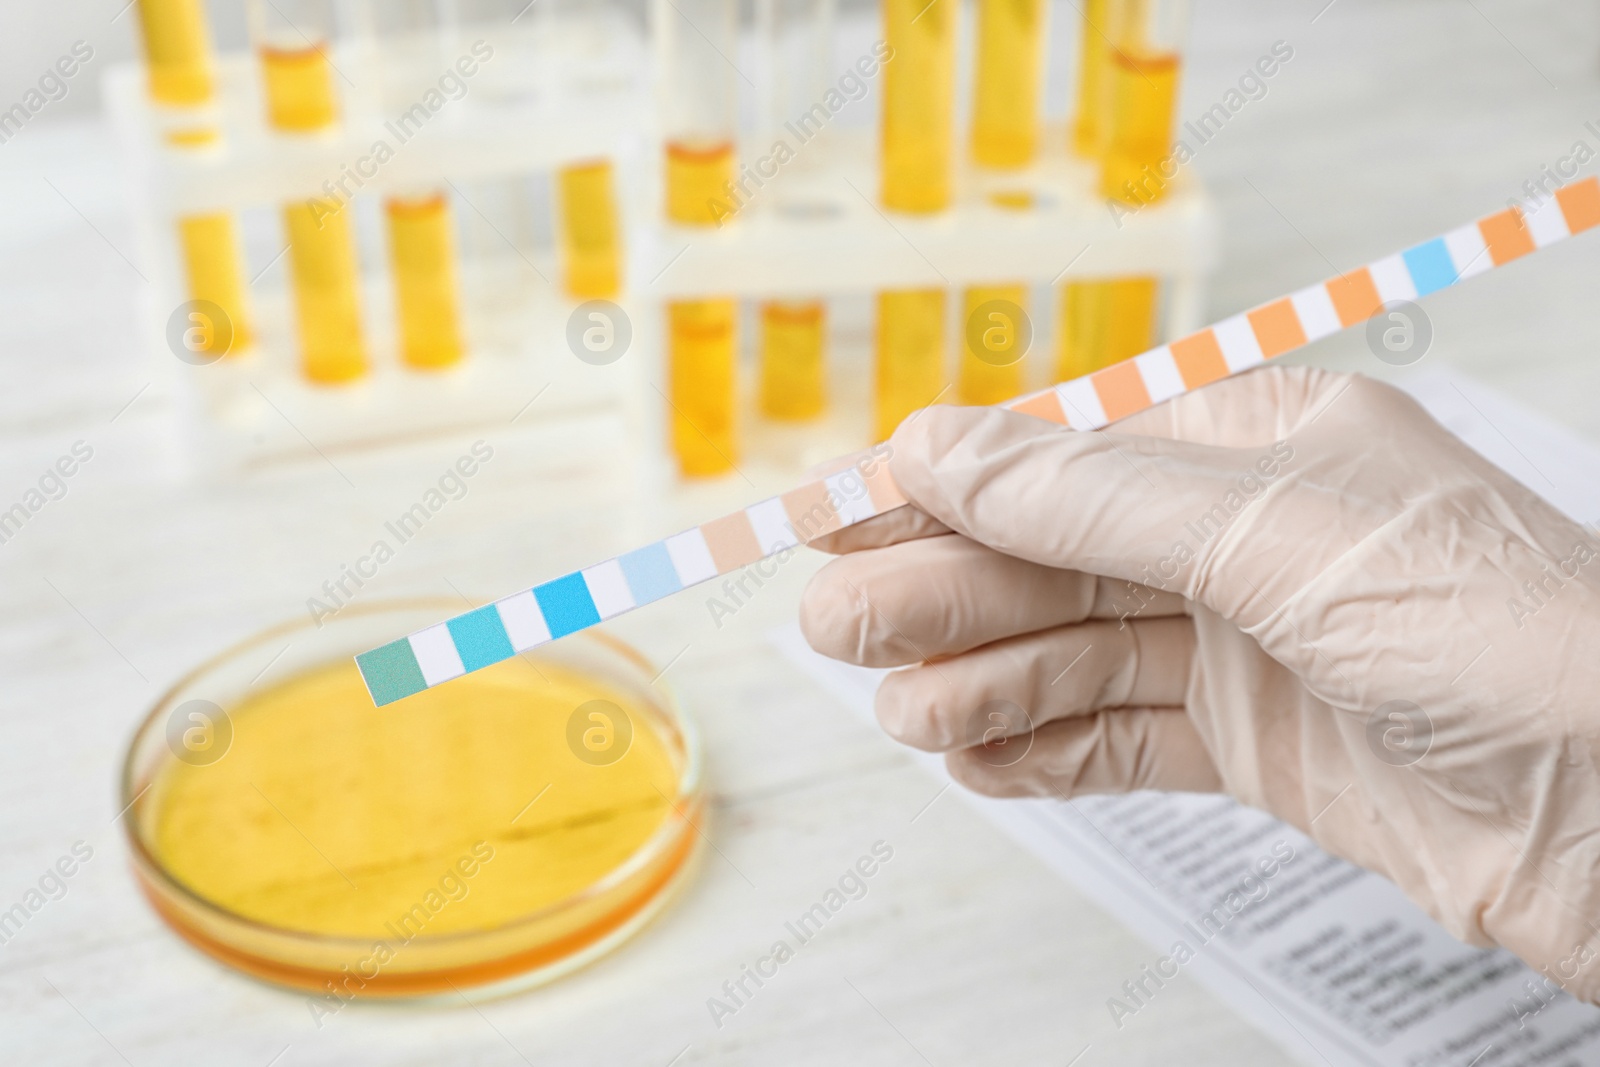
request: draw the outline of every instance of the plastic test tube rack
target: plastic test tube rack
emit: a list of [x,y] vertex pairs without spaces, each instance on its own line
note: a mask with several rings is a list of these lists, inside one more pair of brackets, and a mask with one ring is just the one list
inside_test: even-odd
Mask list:
[[[832,127],[763,183],[721,227],[683,227],[663,219],[658,186],[636,204],[628,257],[629,291],[641,310],[634,327],[656,349],[666,303],[715,295],[760,301],[804,294],[827,298],[895,290],[944,289],[954,329],[946,329],[952,367],[964,324],[956,322],[962,288],[1006,282],[1042,289],[1071,281],[1149,275],[1165,282],[1165,334],[1179,337],[1203,325],[1205,280],[1218,257],[1219,217],[1202,183],[1191,172],[1180,176],[1160,202],[1113,215],[1099,189],[1099,165],[1070,152],[1071,130],[1054,122],[1043,125],[1036,163],[1018,172],[984,171],[970,164],[962,131],[957,131],[951,206],[933,214],[886,211],[879,202],[877,115],[871,129]],[[838,20],[837,35],[853,44],[832,49],[839,70],[883,35],[877,5]],[[1057,314],[1054,290],[1047,302],[1034,300],[1035,338],[1028,361],[1041,369],[1055,358],[1040,335]],[[832,416],[816,429],[820,450],[861,447],[859,411],[846,432]],[[746,123],[740,130],[740,165],[769,153],[773,131]],[[958,45],[970,51],[975,33],[974,6],[962,3]],[[958,64],[957,100],[970,99],[970,64]],[[1078,20],[1078,5],[1055,3],[1050,18]],[[674,18],[670,0],[654,0],[653,19]],[[659,179],[647,162],[643,174],[646,186]],[[740,402],[748,412],[755,406],[742,389]],[[662,418],[659,399],[652,397],[654,417]],[[877,109],[876,98],[852,105]],[[796,137],[778,131],[793,148]]]
[[[188,437],[186,453],[210,472],[308,455],[307,439],[324,451],[365,448],[485,425],[506,429],[520,407],[549,386],[538,402],[538,416],[518,423],[547,429],[556,416],[600,421],[596,433],[546,432],[559,449],[600,457],[592,442],[630,440],[639,386],[628,380],[629,361],[592,367],[575,358],[566,342],[567,320],[579,301],[562,294],[554,253],[507,248],[462,264],[459,286],[466,297],[496,278],[530,276],[527,260],[544,276],[520,305],[474,309],[464,362],[441,372],[402,367],[390,315],[386,257],[368,250],[362,256],[362,293],[371,372],[351,385],[311,385],[300,374],[286,281],[250,287],[258,338],[252,350],[198,367],[175,358],[168,335],[170,315],[189,299],[177,238],[178,218],[205,212],[268,209],[317,194],[366,156],[380,137],[397,150],[363,182],[346,211],[393,191],[555,171],[564,165],[606,157],[624,171],[639,133],[638,115],[647,112],[644,41],[637,27],[608,7],[598,19],[526,20],[512,27],[460,25],[433,75],[482,37],[496,50],[460,99],[449,99],[405,144],[390,127],[399,108],[373,91],[371,40],[335,40],[330,58],[355,86],[340,81],[343,121],[325,134],[286,137],[268,128],[256,55],[233,52],[216,57],[216,102],[181,125],[202,122],[221,131],[220,145],[202,152],[171,147],[165,137],[175,120],[147,99],[141,65],[125,63],[107,73],[106,102],[123,149],[143,262],[148,265],[147,346],[171,378]],[[243,267],[246,279],[268,272],[269,263],[253,260]],[[457,204],[457,215],[470,221],[473,207]]]

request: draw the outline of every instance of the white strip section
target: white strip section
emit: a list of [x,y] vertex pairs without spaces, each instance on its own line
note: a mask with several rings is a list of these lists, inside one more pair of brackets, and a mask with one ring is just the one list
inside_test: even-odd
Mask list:
[[1558,201],[1553,194],[1531,213],[1524,213],[1525,223],[1537,248],[1544,248],[1571,235]]
[[745,510],[760,548],[766,555],[798,545],[800,541],[794,531],[781,499],[774,497],[749,506]]
[[1230,373],[1236,373],[1265,361],[1254,331],[1245,315],[1239,314],[1221,321],[1212,328]]
[[1092,430],[1106,426],[1108,420],[1089,378],[1084,377],[1056,385],[1057,396],[1071,428],[1077,430]]
[[667,549],[681,584],[685,588],[716,576],[717,571],[702,532],[696,527],[665,539],[664,544]]
[[1294,292],[1290,298],[1307,339],[1308,343],[1337,333],[1344,328],[1324,282]]
[[530,590],[497,602],[495,606],[513,649],[520,652],[551,640],[550,632],[534,595]]
[[1395,301],[1415,301],[1418,295],[1409,271],[1401,255],[1397,253],[1383,258],[1367,265],[1381,301],[1386,304]]
[[445,623],[441,623],[410,635],[408,639],[417,662],[426,683],[430,687],[465,674],[464,666]]
[[877,514],[864,476],[858,468],[851,468],[825,478],[823,482],[838,505],[837,511],[842,525],[849,525],[873,517]]
[[1134,358],[1152,403],[1158,403],[1185,392],[1186,388],[1169,347],[1164,345]]
[[608,619],[636,607],[634,599],[619,561],[611,559],[582,571],[582,576],[601,619]]
[[1489,254],[1481,231],[1475,222],[1446,233],[1443,238],[1456,270],[1458,281],[1483,273],[1493,268],[1493,261]]

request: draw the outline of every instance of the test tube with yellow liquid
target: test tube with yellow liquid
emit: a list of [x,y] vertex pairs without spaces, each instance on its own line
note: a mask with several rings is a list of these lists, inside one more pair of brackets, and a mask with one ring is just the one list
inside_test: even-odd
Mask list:
[[213,98],[214,76],[208,27],[202,0],[138,0],[138,11],[147,69],[147,86],[150,98],[162,105],[193,106],[209,103]]
[[[765,301],[760,309],[760,411],[776,421],[806,422],[824,415],[827,405],[826,372],[827,307],[823,300],[786,298]],[[767,34],[772,71],[767,126],[774,140],[785,122],[802,115],[829,89],[834,0],[772,0]],[[801,170],[824,147],[808,140],[794,166]]]
[[963,405],[994,405],[1025,393],[1024,358],[1031,331],[1025,320],[1027,289],[1023,284],[969,287],[964,294],[962,354],[957,377],[957,398]]
[[[162,108],[161,119],[169,125],[165,140],[178,150],[201,152],[219,147],[221,140],[214,116],[205,110],[214,98],[214,75],[208,26],[201,0],[139,0],[138,9],[149,96]],[[242,276],[242,262],[234,220],[228,212],[208,212],[179,218],[178,229],[189,300],[219,307],[226,322],[196,321],[196,350],[219,355],[236,354],[250,346],[251,332]],[[203,319],[204,311],[191,312]]]
[[[358,263],[351,230],[349,197],[318,194],[284,205],[283,216],[287,235],[303,375],[317,384],[336,384],[358,379],[367,372],[367,358],[362,335]],[[263,79],[268,122],[278,132],[311,135],[331,128],[338,123],[338,106],[327,50],[332,39],[333,20],[330,0],[260,0],[250,8]]]
[[1172,152],[1174,119],[1181,62],[1181,49],[1187,30],[1188,0],[1114,0],[1110,12],[1111,50],[1107,64],[1108,74],[1109,121],[1101,163],[1101,193],[1131,204],[1152,203],[1165,195],[1166,183],[1156,167]]
[[[664,213],[671,222],[684,226],[716,227],[732,215],[736,121],[732,58],[737,48],[737,0],[675,0],[661,28],[663,124],[666,136],[664,167]],[[713,297],[671,302],[667,308],[669,441],[681,473],[695,478],[726,473],[737,464],[737,304],[731,297]]]
[[878,293],[875,339],[877,353],[874,440],[886,440],[908,415],[935,402],[945,387],[944,355],[945,345],[945,292],[940,288],[886,291]]
[[883,66],[883,98],[880,128],[880,199],[885,208],[911,213],[932,213],[949,206],[952,187],[956,29],[959,17],[959,0],[883,0],[884,38],[893,55]]
[[1072,147],[1076,154],[1086,159],[1100,158],[1109,117],[1107,64],[1110,52],[1109,8],[1116,0],[1082,0],[1082,20],[1080,31],[1076,111],[1072,132]]
[[1070,380],[1147,351],[1155,345],[1159,283],[1155,277],[1135,276],[1072,283],[1062,286],[1059,335],[1055,376],[1058,381]]
[[1004,170],[1022,168],[1034,163],[1038,143],[1039,105],[1043,55],[1045,0],[979,0],[977,51],[970,150],[973,161],[980,166]]
[[[1166,186],[1157,166],[1171,150],[1182,41],[1188,25],[1186,0],[1105,0],[1102,10],[1085,7],[1085,51],[1098,42],[1101,52],[1095,100],[1079,99],[1079,131],[1087,118],[1094,127],[1094,146],[1100,165],[1100,194],[1134,205],[1153,203],[1165,196]],[[1085,374],[1143,352],[1155,344],[1159,283],[1154,277],[1125,277],[1066,285],[1062,295],[1062,327],[1059,333],[1057,376],[1064,379]]]
[[384,202],[402,362],[416,369],[442,369],[458,363],[463,356],[452,213],[448,198],[440,191],[390,196]]
[[[957,0],[883,0],[884,37],[893,57],[883,65],[883,100],[880,127],[880,198],[885,208],[910,213],[935,213],[948,207],[952,196],[955,48],[959,13]],[[886,439],[905,416],[935,401],[944,388],[944,291],[937,289],[883,291],[877,296],[875,439]]]
[[[219,308],[224,321],[203,321],[209,309],[191,309],[199,332],[191,335],[197,342],[196,350],[220,357],[239,354],[249,348],[253,339],[235,220],[229,212],[208,212],[180,217],[178,227],[190,302]],[[221,139],[214,125],[207,124],[169,131],[168,144],[186,151],[204,151],[217,145]]]
[[761,314],[760,408],[765,416],[779,421],[802,422],[817,418],[826,411],[826,305],[820,300],[773,300],[762,303]]
[[[1002,173],[1031,166],[1037,155],[1045,5],[1043,0],[979,0],[977,50],[970,149],[972,161],[981,168]],[[1027,288],[1022,284],[971,287],[965,291],[961,353],[957,377],[957,398],[964,404],[994,404],[1024,392],[1025,338],[1032,335],[1026,324]],[[1024,211],[1031,202],[1025,193],[1002,191],[992,198],[998,205]]]
[[622,258],[620,226],[618,221],[613,167],[609,160],[592,160],[563,167],[558,173],[561,237],[564,254],[564,285],[569,295],[579,299],[601,299],[614,297],[620,291]]

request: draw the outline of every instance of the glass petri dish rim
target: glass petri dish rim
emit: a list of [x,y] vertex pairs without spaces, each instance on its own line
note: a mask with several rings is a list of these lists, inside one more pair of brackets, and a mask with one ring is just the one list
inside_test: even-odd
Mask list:
[[[134,763],[148,732],[162,727],[177,697],[204,675],[258,645],[311,627],[310,623],[292,619],[261,630],[212,655],[172,683],[159,695],[130,738],[119,777],[119,811],[123,817],[123,831],[139,874],[160,883],[161,888],[227,924],[256,931],[284,940],[322,947],[346,946],[358,952],[371,944],[371,937],[321,934],[263,922],[241,915],[210,900],[175,879],[147,847],[130,813],[154,779],[154,771],[142,788],[134,789],[138,771]],[[627,860],[579,892],[495,927],[435,936],[428,940],[435,946],[466,945],[537,924],[608,893],[677,844],[682,831],[668,818]],[[702,756],[696,725],[679,701],[674,689],[657,678],[652,684],[661,685],[660,709],[678,731],[684,751],[684,766],[669,805],[692,832],[697,832],[680,805],[696,797],[701,784]],[[394,598],[345,607],[340,614],[356,616],[434,609],[442,619],[459,609],[459,602],[438,598]],[[626,642],[596,627],[560,639],[598,644],[648,674],[655,673],[652,662]],[[671,893],[670,883],[662,892]]]

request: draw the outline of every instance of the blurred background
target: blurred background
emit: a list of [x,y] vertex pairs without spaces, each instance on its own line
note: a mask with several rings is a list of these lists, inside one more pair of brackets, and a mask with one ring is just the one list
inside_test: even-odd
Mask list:
[[[1106,1032],[1106,990],[1143,962],[1145,947],[963,805],[770,645],[820,558],[804,551],[730,591],[718,581],[606,623],[658,667],[698,726],[705,767],[697,865],[668,909],[627,946],[553,985],[497,1001],[362,1005],[320,1020],[304,997],[243,978],[173,937],[130,876],[118,772],[137,725],[196,664],[269,627],[397,597],[431,597],[464,611],[790,488],[810,465],[881,440],[908,413],[931,403],[990,403],[1081,374],[1466,222],[1584,173],[1600,146],[1600,14],[1589,4],[1472,0],[908,2],[387,0],[114,0],[9,11],[0,49],[0,626],[0,908],[82,841],[94,857],[0,946],[0,1047],[17,1063],[424,1063],[1064,1062],[1089,1042],[1099,1063],[1292,1062],[1185,976],[1152,1008],[1166,1023]],[[1591,441],[1600,437],[1600,312],[1591,296],[1600,246],[1579,239],[1427,302],[1427,363],[1465,374]],[[892,842],[895,860],[769,991],[720,1021],[707,1002],[876,841]],[[1385,377],[1400,373],[1355,329],[1285,358]]]

